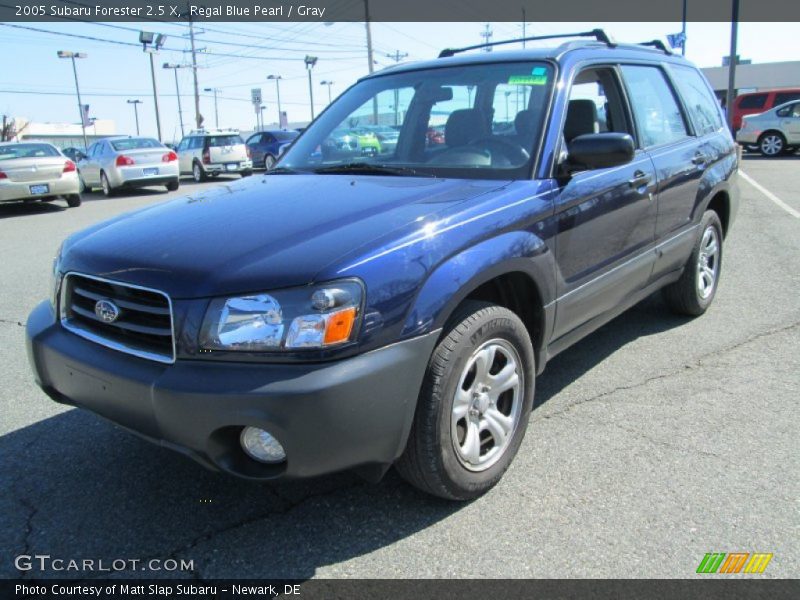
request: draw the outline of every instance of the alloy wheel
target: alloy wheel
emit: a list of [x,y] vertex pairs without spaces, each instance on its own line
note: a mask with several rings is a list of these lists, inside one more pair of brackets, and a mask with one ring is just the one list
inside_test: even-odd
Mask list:
[[762,153],[768,156],[774,156],[780,154],[783,150],[784,145],[781,137],[776,134],[771,134],[766,136],[761,140],[760,147]]
[[454,398],[451,419],[451,434],[456,455],[463,466],[470,471],[483,471],[495,464],[509,447],[520,419],[524,393],[524,376],[521,360],[517,351],[507,340],[496,338],[484,343],[471,355],[462,372]]
[[708,226],[704,232],[701,243],[697,266],[697,290],[700,297],[704,300],[710,297],[713,292],[716,285],[719,271],[719,241],[717,229],[713,226]]

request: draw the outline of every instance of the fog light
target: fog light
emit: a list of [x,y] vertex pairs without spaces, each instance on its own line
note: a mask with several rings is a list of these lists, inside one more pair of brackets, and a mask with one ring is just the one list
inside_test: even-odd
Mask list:
[[286,454],[281,444],[269,433],[262,429],[248,426],[243,429],[240,436],[240,442],[247,455],[260,462],[267,463],[280,463],[286,459]]

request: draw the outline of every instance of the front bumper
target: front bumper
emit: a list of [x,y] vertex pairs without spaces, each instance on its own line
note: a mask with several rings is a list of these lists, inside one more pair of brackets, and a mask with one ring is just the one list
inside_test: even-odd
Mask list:
[[[78,194],[80,189],[79,179],[76,172],[71,173],[65,173],[57,179],[35,181],[13,182],[6,179],[0,180],[0,202],[10,201],[31,200]],[[48,190],[46,193],[32,194],[30,190],[30,186],[41,185],[48,185]]]
[[[152,441],[185,454],[210,468],[253,479],[309,477],[356,467],[386,467],[397,459],[405,447],[425,369],[438,336],[438,331],[344,360],[310,364],[260,364],[179,360],[173,365],[160,364],[102,347],[68,332],[59,325],[48,302],[41,303],[29,316],[26,330],[28,356],[38,385],[54,400],[90,410]],[[239,446],[239,433],[245,424],[266,429],[278,439],[286,451],[287,460],[279,465],[260,464],[246,456]]]

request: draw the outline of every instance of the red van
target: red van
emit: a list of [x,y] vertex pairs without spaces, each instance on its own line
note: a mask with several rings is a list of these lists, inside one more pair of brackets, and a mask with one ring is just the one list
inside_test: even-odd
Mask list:
[[761,113],[781,104],[795,100],[800,99],[800,88],[784,88],[786,89],[766,90],[750,93],[745,93],[738,96],[734,99],[733,106],[733,124],[734,130],[738,131],[742,124],[742,116]]

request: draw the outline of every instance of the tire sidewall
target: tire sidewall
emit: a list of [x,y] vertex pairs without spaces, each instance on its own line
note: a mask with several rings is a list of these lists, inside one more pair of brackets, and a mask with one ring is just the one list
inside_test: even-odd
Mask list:
[[[456,358],[450,361],[441,378],[432,387],[433,393],[438,395],[437,433],[439,452],[437,457],[446,476],[444,482],[450,493],[457,497],[463,496],[470,497],[479,495],[494,485],[502,476],[514,458],[524,437],[533,402],[535,382],[535,360],[531,342],[522,322],[511,313],[502,309],[504,313],[490,312],[482,315],[477,323],[473,324],[457,343],[451,355]],[[457,457],[452,437],[451,418],[456,389],[460,381],[461,374],[473,352],[483,343],[496,338],[504,339],[513,345],[522,363],[524,381],[521,412],[512,440],[501,458],[487,470],[476,472],[470,471],[463,466]]]

